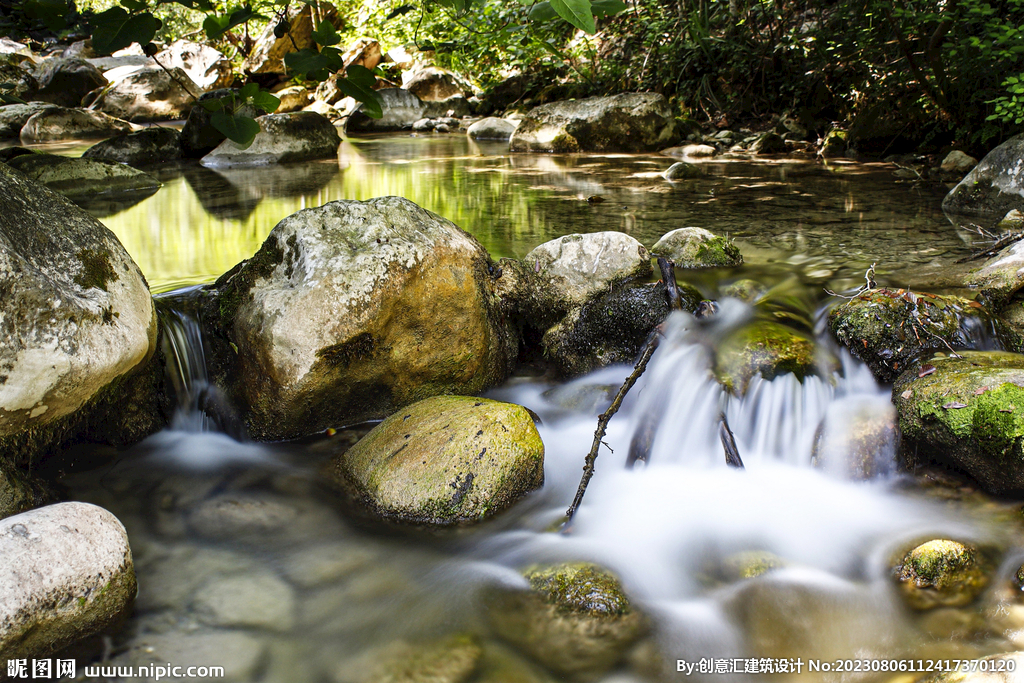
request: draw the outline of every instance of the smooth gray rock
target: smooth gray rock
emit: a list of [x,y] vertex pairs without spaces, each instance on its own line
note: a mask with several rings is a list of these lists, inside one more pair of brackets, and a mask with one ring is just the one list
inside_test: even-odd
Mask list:
[[1024,242],[1017,241],[1001,250],[998,254],[983,262],[980,267],[971,270],[964,278],[964,284],[969,287],[981,290],[989,300],[999,303],[1007,301],[1024,286]]
[[1008,140],[989,152],[943,200],[942,208],[946,213],[973,215],[984,215],[993,214],[1000,216],[1013,209],[1024,211],[1024,133]]
[[457,94],[441,100],[424,101],[424,111],[423,116],[431,118],[442,118],[449,117],[460,118],[471,115],[473,113],[471,105],[464,95]]
[[87,201],[100,194],[127,194],[134,193],[153,194],[160,186],[160,182],[153,176],[121,163],[91,158],[73,158],[48,154],[26,154],[10,160],[8,165],[48,188],[64,195],[73,201]]
[[99,69],[83,59],[77,58],[52,58],[45,61],[36,68],[35,75],[39,87],[35,95],[37,100],[67,107],[78,107],[86,95],[96,89],[106,86],[108,82]]
[[[223,667],[223,676],[215,679],[223,683],[250,683],[258,679],[267,658],[267,642],[249,633],[216,629],[201,629],[193,632],[150,633],[136,637],[133,641],[131,649],[113,659],[109,666],[130,666],[179,665],[186,662],[189,666],[206,667]],[[160,681],[187,681],[196,679],[166,677]]]
[[618,95],[549,103],[530,110],[510,140],[510,150],[516,152],[637,152],[654,151],[673,144],[679,137],[674,118],[668,103],[662,95],[653,93],[626,93]]
[[517,127],[517,122],[506,119],[494,117],[487,117],[472,124],[467,130],[467,134],[471,139],[478,140],[509,140]]
[[337,130],[327,118],[312,112],[295,112],[284,114],[270,114],[256,118],[261,129],[250,146],[244,149],[230,140],[225,140],[201,160],[203,166],[215,168],[233,166],[260,165],[305,161],[336,157],[341,140]]
[[113,625],[129,611],[136,593],[136,581],[132,557],[124,527],[112,514],[97,506],[77,502],[57,504],[0,520],[0,656],[4,659],[46,656]]
[[33,115],[49,108],[55,108],[55,105],[40,103],[30,103],[28,104],[12,104],[0,106],[0,138],[18,138],[24,125]]
[[20,132],[20,139],[22,144],[81,138],[108,137],[129,132],[133,129],[130,123],[103,113],[81,109],[54,107],[42,109],[27,119]]
[[363,110],[363,105],[359,104],[351,113],[346,124],[346,132],[381,132],[406,129],[410,129],[415,122],[425,117],[426,106],[415,94],[400,88],[385,88],[376,92],[382,101],[383,117],[379,119],[371,119]]
[[180,68],[170,68],[171,74],[159,67],[144,67],[119,80],[103,90],[91,105],[98,110],[115,117],[134,122],[149,122],[185,119],[192,108],[196,97],[203,95],[204,89],[197,84]]
[[689,144],[661,150],[661,154],[668,156],[688,158],[708,158],[716,156],[717,152],[716,148],[710,145],[702,144]]
[[182,156],[180,141],[180,132],[176,129],[155,126],[134,132],[113,137],[98,143],[84,152],[82,158],[108,161],[135,166],[142,166],[179,160]]

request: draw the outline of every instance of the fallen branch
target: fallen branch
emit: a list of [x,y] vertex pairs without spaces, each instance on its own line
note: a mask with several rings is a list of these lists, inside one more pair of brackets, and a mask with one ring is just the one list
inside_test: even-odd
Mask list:
[[1024,238],[1024,232],[1015,232],[1006,234],[996,240],[993,245],[985,249],[975,252],[968,256],[962,258],[955,261],[956,264],[966,263],[977,259],[991,257],[995,256],[1004,248]]
[[722,444],[725,451],[726,463],[731,467],[740,469],[744,469],[744,465],[735,442],[734,435],[728,424],[725,412],[721,412],[719,418],[719,433]]

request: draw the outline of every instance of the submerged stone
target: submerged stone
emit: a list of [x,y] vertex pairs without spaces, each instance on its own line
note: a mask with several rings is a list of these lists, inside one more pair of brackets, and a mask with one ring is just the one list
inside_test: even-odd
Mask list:
[[756,578],[770,572],[787,566],[787,562],[771,552],[760,550],[753,550],[738,553],[728,556],[722,561],[720,569],[722,576],[728,581],[736,581]]
[[895,469],[896,449],[899,439],[895,409],[889,400],[876,400],[854,397],[846,397],[833,402],[816,432],[811,455],[811,464],[832,474],[851,480],[868,480],[891,473]]
[[910,361],[926,351],[984,347],[1003,329],[981,304],[957,296],[940,296],[928,293],[880,288],[865,291],[836,307],[828,315],[828,326],[834,337],[856,357],[865,362],[880,382],[892,382],[908,365]]
[[697,227],[687,227],[674,230],[664,235],[650,250],[656,255],[668,257],[677,267],[692,269],[719,267],[734,267],[743,264],[743,259],[739,249],[728,238],[717,236],[707,230]]
[[893,400],[898,412],[902,452],[908,464],[951,464],[972,476],[990,493],[1003,493],[1024,490],[1024,355],[993,351],[987,352],[962,351],[955,357],[941,353],[910,367],[896,381],[893,388]]
[[475,675],[483,654],[483,648],[474,636],[458,634],[426,643],[412,644],[402,641],[397,641],[372,649],[357,659],[348,661],[334,678],[335,683],[467,683],[479,680]]
[[333,460],[330,471],[336,483],[366,509],[384,520],[435,526],[463,525],[480,522],[497,514],[543,484],[544,447],[529,412],[520,406],[472,397],[438,396],[413,404],[390,416],[350,449]]
[[758,375],[767,380],[792,372],[801,382],[806,376],[820,374],[817,366],[815,345],[812,339],[785,325],[769,321],[763,321],[745,326],[732,334],[716,347],[714,373],[719,383],[734,395],[741,396],[745,394],[751,380]]
[[497,634],[555,672],[581,680],[594,680],[621,661],[630,645],[647,631],[647,620],[629,601],[618,579],[608,571],[588,563],[568,563],[551,566],[530,568],[523,573],[529,584],[529,590],[495,589],[489,597],[489,621]]
[[906,601],[913,609],[923,610],[942,606],[955,607],[967,605],[984,589],[988,581],[979,552],[976,548],[951,540],[941,539],[927,542],[909,551],[893,571]]

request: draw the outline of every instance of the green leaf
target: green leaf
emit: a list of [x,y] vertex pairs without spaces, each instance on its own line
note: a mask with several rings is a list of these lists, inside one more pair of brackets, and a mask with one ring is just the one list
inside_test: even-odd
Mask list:
[[348,80],[370,90],[376,82],[376,77],[372,71],[361,65],[351,65],[346,68],[346,73]]
[[94,16],[91,21],[93,29],[92,40],[94,49],[101,54],[107,54],[124,48],[136,42],[143,46],[151,41],[160,26],[160,21],[149,12],[130,15],[121,7],[112,7],[104,12]]
[[328,56],[307,48],[295,52],[288,53],[284,57],[284,62],[289,71],[293,74],[314,80],[324,80],[328,77],[330,62]]
[[216,98],[205,100],[201,100],[197,103],[207,111],[212,113],[225,108],[228,98],[224,97],[222,98]]
[[273,113],[280,106],[281,100],[270,92],[261,90],[251,97],[252,104],[268,113]]
[[259,92],[259,85],[255,83],[248,83],[241,88],[239,92],[240,97],[247,99],[249,99]]
[[621,0],[592,0],[591,7],[594,17],[613,16],[628,9],[626,3]]
[[545,0],[537,4],[532,8],[529,14],[530,19],[537,22],[547,22],[555,19],[559,16],[548,0]]
[[335,28],[328,20],[324,19],[320,23],[316,30],[312,32],[312,37],[315,42],[323,46],[332,46],[341,43],[341,38]]
[[251,6],[246,5],[240,8],[235,9],[229,13],[220,15],[214,14],[209,14],[203,24],[203,28],[208,38],[212,40],[218,39],[225,33],[236,26],[240,25],[254,18],[263,18],[254,12]]
[[71,9],[65,0],[26,0],[22,6],[26,16],[41,22],[52,31],[59,31],[67,27],[66,16]]
[[229,139],[244,149],[251,145],[255,137],[260,131],[260,125],[250,117],[239,115],[232,115],[222,110],[211,114],[210,124],[217,130],[222,133]]
[[363,104],[363,110],[369,117],[377,119],[383,116],[382,102],[376,92],[346,78],[337,78],[337,88],[346,95],[352,97]]

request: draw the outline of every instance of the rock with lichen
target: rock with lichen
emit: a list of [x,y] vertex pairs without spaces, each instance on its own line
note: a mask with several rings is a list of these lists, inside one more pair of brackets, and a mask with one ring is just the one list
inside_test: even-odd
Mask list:
[[893,572],[905,600],[913,609],[924,610],[939,607],[959,607],[971,603],[988,583],[983,559],[978,549],[970,545],[947,539],[929,540],[906,553]]
[[961,351],[957,355],[938,353],[909,367],[893,385],[893,401],[897,408],[901,440],[900,450],[906,465],[931,464],[951,465],[973,477],[990,493],[1004,493],[1024,490],[1024,355],[996,351],[982,352]]
[[647,631],[647,620],[630,602],[617,578],[606,570],[588,563],[568,563],[545,567],[533,567],[523,573],[529,584],[529,589],[495,589],[488,599],[488,617],[496,634],[557,673],[580,680],[595,680],[622,660],[629,646]]
[[677,267],[691,269],[740,266],[744,261],[738,247],[728,238],[717,236],[705,229],[696,227],[687,227],[671,231],[663,236],[650,250],[656,255],[666,257],[674,262]]
[[1024,154],[1024,133],[1007,140],[989,152],[944,199],[942,207],[945,212],[956,214],[1001,216],[1011,209],[1024,210],[1024,165],[1020,161]]
[[781,375],[792,374],[801,380],[810,375],[827,375],[830,370],[836,369],[836,361],[830,358],[823,368],[819,368],[815,344],[811,338],[785,325],[771,321],[760,321],[738,328],[715,347],[714,374],[719,383],[734,395],[741,396],[745,394],[752,379],[759,375],[767,381]]
[[879,381],[890,383],[907,367],[909,362],[924,352],[940,350],[989,348],[1001,338],[1006,338],[1005,328],[985,307],[976,302],[956,296],[943,296],[900,289],[877,288],[864,291],[833,309],[828,315],[828,326],[835,339],[856,357],[865,362]]
[[354,446],[332,460],[329,471],[334,483],[364,510],[378,518],[396,522],[433,526],[467,525],[483,521],[503,511],[543,484],[544,447],[530,413],[522,406],[479,398],[439,395],[403,408],[383,421]]

